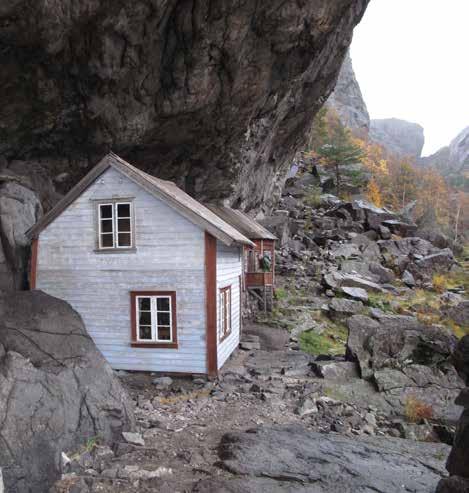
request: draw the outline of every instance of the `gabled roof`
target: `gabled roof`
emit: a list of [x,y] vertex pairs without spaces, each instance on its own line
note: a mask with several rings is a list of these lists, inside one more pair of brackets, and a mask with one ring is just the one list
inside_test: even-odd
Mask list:
[[249,216],[239,210],[236,210],[226,206],[219,206],[210,204],[206,204],[206,207],[216,214],[222,219],[251,240],[262,239],[277,240],[277,238],[265,228]]
[[156,198],[163,201],[190,221],[208,232],[228,246],[235,243],[253,246],[254,244],[240,232],[199,202],[191,197],[179,188],[172,182],[156,178],[136,168],[112,152],[107,155],[74,187],[46,214],[28,231],[27,235],[31,238],[37,237],[41,231],[55,219],[72,203],[102,174],[111,167],[116,169]]

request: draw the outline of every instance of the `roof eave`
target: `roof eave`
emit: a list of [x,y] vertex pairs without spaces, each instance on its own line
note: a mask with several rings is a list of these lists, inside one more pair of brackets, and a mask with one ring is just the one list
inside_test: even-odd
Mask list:
[[239,233],[242,238],[237,239],[229,235],[212,224],[199,215],[194,213],[190,210],[175,200],[172,196],[165,193],[159,189],[150,182],[140,179],[140,176],[127,166],[119,161],[110,161],[110,165],[126,175],[131,180],[135,182],[152,195],[156,196],[171,206],[187,219],[211,234],[227,246],[231,246],[235,243],[245,244],[251,246],[255,246],[253,242]]
[[56,205],[25,233],[25,236],[30,240],[38,237],[41,231],[51,223],[55,219],[79,196],[105,171],[111,166],[109,155],[106,155],[95,167],[72,188]]

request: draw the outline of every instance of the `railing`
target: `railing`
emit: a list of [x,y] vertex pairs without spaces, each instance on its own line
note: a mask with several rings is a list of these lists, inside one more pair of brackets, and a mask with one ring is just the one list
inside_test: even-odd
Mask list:
[[273,272],[257,272],[255,273],[245,273],[245,280],[247,287],[262,286],[266,286],[273,285]]

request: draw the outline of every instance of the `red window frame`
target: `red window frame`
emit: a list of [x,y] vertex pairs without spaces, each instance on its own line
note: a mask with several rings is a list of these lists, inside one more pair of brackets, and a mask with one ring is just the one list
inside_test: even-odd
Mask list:
[[[131,347],[156,348],[178,349],[176,309],[176,291],[130,291],[131,299]],[[160,342],[151,341],[147,342],[138,340],[137,335],[138,326],[137,321],[137,297],[151,297],[153,296],[166,296],[171,298],[171,331],[172,341],[168,342]]]

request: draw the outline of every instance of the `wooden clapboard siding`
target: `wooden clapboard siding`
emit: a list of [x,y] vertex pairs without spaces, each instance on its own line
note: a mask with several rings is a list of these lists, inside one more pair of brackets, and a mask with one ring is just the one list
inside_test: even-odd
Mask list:
[[[114,368],[133,370],[197,373],[206,373],[205,235],[204,231],[111,167],[73,203],[41,232],[36,287],[67,301],[80,313],[90,334],[103,354]],[[158,348],[131,348],[130,291],[177,291],[177,313],[178,349]],[[133,196],[136,218],[136,253],[96,253],[95,204],[92,200]]]
[[[231,301],[232,305],[231,322],[231,334],[222,341],[218,343],[218,368],[221,368],[231,354],[237,347],[239,343],[240,331],[240,284],[239,280],[242,273],[242,261],[240,248],[236,247],[228,247],[217,240],[217,284],[218,290],[227,286],[231,286]],[[220,316],[219,297],[217,292],[217,317],[218,339],[220,341]]]

